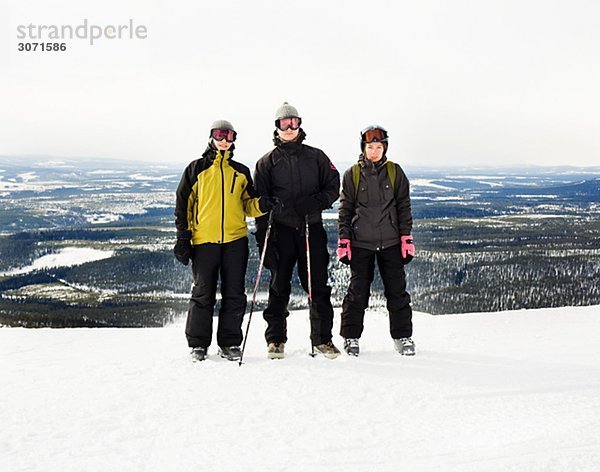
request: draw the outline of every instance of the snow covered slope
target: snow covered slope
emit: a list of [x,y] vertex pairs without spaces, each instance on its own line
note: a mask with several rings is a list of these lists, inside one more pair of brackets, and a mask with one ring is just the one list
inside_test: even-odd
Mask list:
[[288,357],[281,361],[267,361],[262,336],[264,324],[259,314],[253,319],[244,366],[217,358],[214,345],[209,360],[195,365],[190,361],[181,323],[162,329],[87,329],[53,330],[0,329],[0,471],[343,471],[598,471],[600,464],[600,306],[481,314],[444,316],[415,315],[415,336],[418,352],[414,358],[403,358],[393,351],[384,314],[368,313],[360,358],[341,357],[335,361],[309,357],[307,312],[294,312],[289,319]]

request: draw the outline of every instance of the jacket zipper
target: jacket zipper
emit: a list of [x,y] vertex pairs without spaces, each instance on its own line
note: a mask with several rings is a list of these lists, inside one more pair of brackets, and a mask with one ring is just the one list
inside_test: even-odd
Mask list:
[[220,164],[221,180],[222,202],[222,210],[221,233],[221,241],[219,242],[223,243],[224,241],[224,224],[225,202],[225,195],[224,186],[225,182],[223,169],[223,165],[224,155],[223,157],[222,155]]
[[[199,209],[198,190],[196,190],[196,199],[194,205],[195,216],[196,224],[197,225],[199,226],[200,223],[199,218]],[[200,181],[198,177],[197,178],[197,183],[199,186]]]
[[[300,195],[302,195],[303,189],[303,185],[301,173],[298,160],[297,154],[291,156],[290,162],[291,164],[290,169],[292,188],[292,195],[293,193],[295,178],[295,172],[297,173],[297,177],[300,191]],[[305,219],[299,227],[305,229],[304,224],[306,220]],[[300,228],[295,228],[298,229]]]
[[234,172],[233,180],[232,181],[231,192],[229,192],[233,194],[235,185],[235,182],[237,178],[238,174],[237,172]]

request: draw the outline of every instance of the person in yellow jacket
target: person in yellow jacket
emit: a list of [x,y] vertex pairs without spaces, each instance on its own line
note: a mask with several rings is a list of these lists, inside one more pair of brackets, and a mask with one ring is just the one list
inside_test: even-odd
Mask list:
[[239,360],[241,353],[242,331],[241,327],[246,306],[245,279],[248,257],[248,232],[245,218],[265,215],[273,206],[273,199],[256,195],[249,169],[244,165],[233,160],[234,142],[237,134],[232,124],[225,120],[217,120],[211,126],[209,145],[201,158],[193,161],[185,169],[176,193],[176,217],[177,241],[174,250],[175,258],[185,265],[192,261],[193,284],[186,326],[187,343],[192,349],[192,358],[197,361],[205,360],[212,338],[212,322],[219,274],[221,281],[221,303],[217,332],[218,354],[232,361]]

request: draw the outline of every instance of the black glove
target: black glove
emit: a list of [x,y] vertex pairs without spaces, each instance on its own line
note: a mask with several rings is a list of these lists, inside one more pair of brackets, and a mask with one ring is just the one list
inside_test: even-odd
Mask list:
[[[267,243],[267,250],[264,259],[263,264],[267,269],[271,270],[275,270],[278,264],[278,253],[275,246],[275,240],[276,240],[273,226],[272,226],[268,242]],[[259,255],[262,255],[263,248],[266,235],[266,227],[262,228],[258,228],[254,234],[256,239],[259,253]]]
[[319,212],[322,210],[320,201],[314,196],[303,196],[299,197],[294,206],[295,209],[298,215],[303,216],[308,215]]
[[178,261],[187,266],[192,255],[191,231],[178,231],[177,236],[177,240],[173,250],[175,256]]
[[262,196],[259,201],[259,208],[262,212],[267,213],[271,211],[275,214],[280,214],[283,208],[283,204],[281,200],[277,197],[273,196]]
[[255,232],[252,234],[254,234],[259,252],[262,251],[263,246],[266,235],[266,230],[267,230],[266,226],[262,228],[257,227]]

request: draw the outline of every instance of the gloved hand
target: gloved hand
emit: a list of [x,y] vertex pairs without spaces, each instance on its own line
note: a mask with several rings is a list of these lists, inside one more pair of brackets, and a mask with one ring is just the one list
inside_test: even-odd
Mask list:
[[295,203],[294,208],[299,216],[305,217],[304,216],[322,211],[321,204],[318,199],[314,196],[301,196]]
[[401,251],[402,263],[405,265],[411,262],[414,256],[415,252],[415,247],[413,243],[413,239],[412,235],[401,236]]
[[177,231],[177,240],[173,250],[175,256],[178,261],[187,266],[192,255],[191,231]]
[[338,244],[337,255],[340,261],[341,262],[346,265],[349,265],[351,260],[351,240],[343,238],[345,239],[340,239]]
[[259,208],[262,212],[267,213],[271,211],[275,214],[280,214],[283,208],[283,203],[278,197],[274,196],[262,196],[259,201]]
[[265,225],[264,229],[263,227],[257,227],[255,232],[252,234],[254,234],[259,252],[262,252],[262,250],[264,243],[264,239],[265,241],[267,227]]
[[[267,243],[267,251],[264,258],[263,264],[267,269],[271,270],[275,270],[278,264],[278,254],[275,245],[275,236],[274,227],[272,226],[268,242]],[[262,255],[266,234],[267,227],[262,228],[258,228],[254,234],[256,239],[259,253],[260,257]]]

